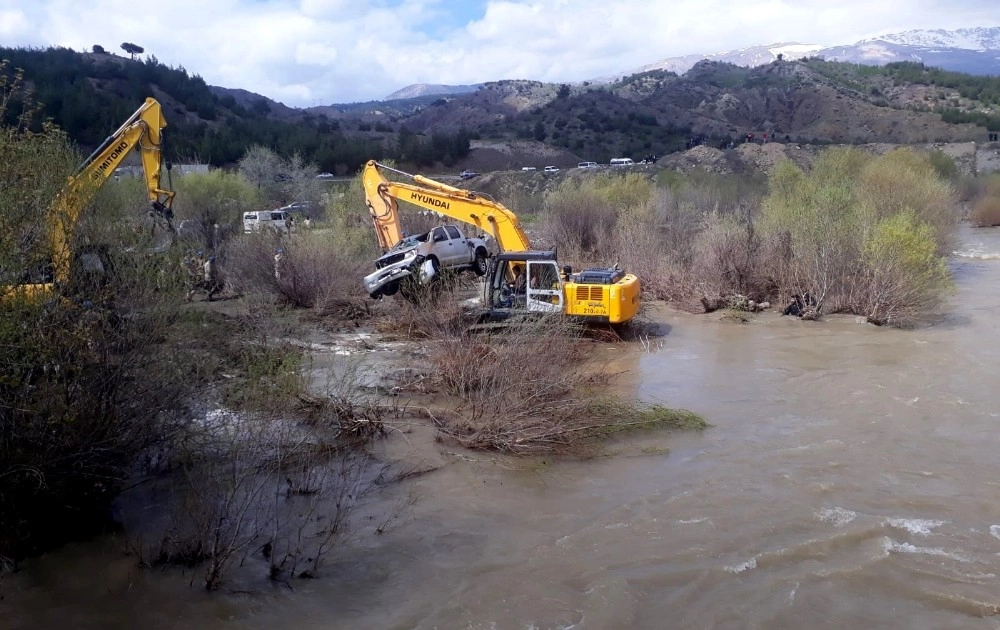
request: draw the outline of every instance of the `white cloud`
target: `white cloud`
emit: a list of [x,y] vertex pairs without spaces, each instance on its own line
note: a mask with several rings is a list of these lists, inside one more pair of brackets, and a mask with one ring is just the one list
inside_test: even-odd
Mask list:
[[724,51],[752,45],[794,41],[827,45],[846,44],[871,36],[915,28],[955,28],[1000,25],[1000,4],[981,0],[954,0],[946,7],[936,0],[795,0],[764,0],[755,4],[734,0],[673,0],[670,4],[636,0],[495,0],[479,4],[465,2],[456,12],[454,1],[441,0],[175,0],[148,13],[131,0],[32,0],[0,0],[0,43],[7,46],[65,46],[84,51],[97,44],[118,52],[120,40],[136,43],[168,65],[181,66],[212,84],[246,89],[295,106],[378,99],[410,83],[474,83],[505,78],[575,81],[624,72],[666,57]]

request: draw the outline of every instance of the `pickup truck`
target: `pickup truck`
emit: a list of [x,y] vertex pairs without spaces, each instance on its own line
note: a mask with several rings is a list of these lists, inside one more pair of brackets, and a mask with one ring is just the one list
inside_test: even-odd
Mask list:
[[376,270],[364,278],[365,289],[373,299],[393,295],[399,290],[401,281],[412,277],[422,284],[429,282],[433,276],[444,270],[456,272],[470,270],[480,277],[487,273],[490,248],[485,238],[465,238],[456,225],[441,225],[424,234],[406,237],[375,261]]

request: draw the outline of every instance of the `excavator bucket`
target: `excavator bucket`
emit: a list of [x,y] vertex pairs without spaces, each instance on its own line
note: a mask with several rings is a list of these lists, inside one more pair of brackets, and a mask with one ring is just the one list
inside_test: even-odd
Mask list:
[[153,246],[146,251],[151,254],[159,254],[166,253],[171,247],[174,241],[176,234],[176,230],[172,223],[173,214],[172,209],[158,202],[152,202],[149,214],[152,220],[152,234],[154,242]]

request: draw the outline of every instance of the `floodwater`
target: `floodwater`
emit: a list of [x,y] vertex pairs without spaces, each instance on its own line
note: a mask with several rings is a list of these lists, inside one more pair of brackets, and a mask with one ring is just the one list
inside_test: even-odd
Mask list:
[[383,535],[359,535],[317,579],[274,588],[262,579],[245,592],[206,594],[176,572],[139,571],[111,538],[73,546],[28,563],[24,571],[1,581],[0,628],[256,628],[305,630],[339,628],[983,628],[1000,628],[1000,378],[1000,231],[967,231],[953,264],[959,291],[938,324],[912,331],[881,329],[841,316],[813,323],[767,314],[744,326],[711,317],[662,313],[670,334],[645,344],[601,348],[610,364],[624,371],[622,391],[698,411],[714,425],[702,433],[643,433],[610,446],[618,454],[585,461],[521,464],[507,458],[463,452],[421,437],[421,431],[389,439],[388,450],[441,468],[391,487],[383,501],[407,506],[399,521]]

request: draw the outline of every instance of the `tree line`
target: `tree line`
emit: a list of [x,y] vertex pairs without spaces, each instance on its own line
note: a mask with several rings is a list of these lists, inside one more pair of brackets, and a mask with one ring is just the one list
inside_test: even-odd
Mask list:
[[[40,132],[44,120],[50,120],[85,150],[96,147],[152,93],[168,95],[161,100],[168,123],[166,154],[175,161],[197,161],[219,167],[233,165],[253,145],[267,146],[287,157],[296,154],[327,172],[354,173],[369,159],[391,159],[420,166],[442,163],[451,165],[468,154],[473,133],[463,130],[426,136],[402,131],[395,125],[381,125],[374,131],[357,121],[341,121],[303,111],[298,120],[280,120],[271,115],[271,107],[264,97],[244,107],[233,96],[215,94],[200,75],[191,75],[182,67],[165,66],[152,54],[140,62],[109,55],[104,48],[96,45],[92,56],[64,48],[0,48],[0,59],[7,60],[8,74],[19,68],[33,88],[33,97],[40,105],[40,112],[33,120],[32,129]],[[0,123],[14,125],[17,107],[9,107]],[[134,57],[145,49],[127,42],[122,48]]]

